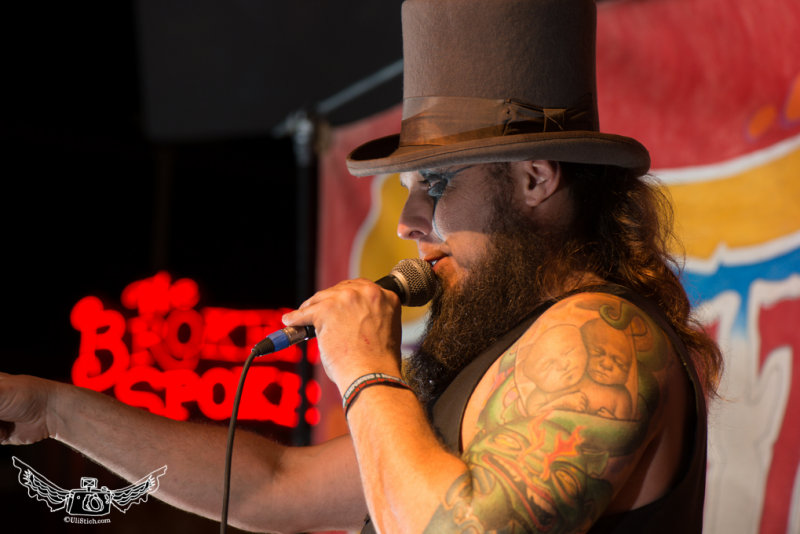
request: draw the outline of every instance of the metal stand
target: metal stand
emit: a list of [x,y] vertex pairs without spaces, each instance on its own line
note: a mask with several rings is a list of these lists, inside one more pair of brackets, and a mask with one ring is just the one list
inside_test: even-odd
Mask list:
[[[315,290],[317,226],[318,222],[318,155],[316,150],[320,126],[324,116],[402,73],[403,60],[398,60],[315,105],[312,112],[301,110],[291,114],[287,119],[273,129],[273,135],[280,137],[292,135],[296,164],[296,217],[295,221],[296,237],[296,295],[298,304],[308,298]],[[310,443],[310,426],[305,419],[306,412],[309,408],[305,392],[305,387],[313,376],[313,366],[307,361],[306,344],[302,344],[303,358],[297,369],[301,379],[301,405],[299,409],[299,420],[293,435],[294,445],[306,445]]]

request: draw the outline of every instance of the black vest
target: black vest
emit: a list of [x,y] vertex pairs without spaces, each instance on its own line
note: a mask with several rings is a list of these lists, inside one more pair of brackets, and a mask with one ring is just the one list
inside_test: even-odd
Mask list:
[[[683,344],[657,307],[652,303],[622,287],[614,285],[604,285],[583,290],[612,294],[626,299],[647,313],[665,332],[682,361],[693,388],[695,400],[695,419],[692,454],[682,478],[666,495],[654,502],[631,511],[601,517],[589,530],[589,534],[626,533],[671,534],[677,532],[684,534],[700,534],[702,530],[706,467],[707,433],[707,418],[705,396],[695,370]],[[430,411],[434,427],[449,450],[456,454],[463,452],[461,441],[461,425],[465,409],[474,389],[492,364],[556,301],[550,301],[541,306],[527,318],[503,336],[463,369],[445,390],[433,403]],[[361,534],[376,532],[368,517]]]

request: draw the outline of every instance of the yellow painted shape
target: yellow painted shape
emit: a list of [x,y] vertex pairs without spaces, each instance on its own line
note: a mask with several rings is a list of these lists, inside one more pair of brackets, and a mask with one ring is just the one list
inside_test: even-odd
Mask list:
[[687,256],[702,259],[708,259],[720,243],[725,243],[729,249],[756,245],[797,232],[800,227],[800,151],[795,151],[783,157],[727,178],[687,184],[671,185],[667,187],[673,199],[677,232],[681,240]]
[[[414,258],[419,256],[415,242],[401,239],[396,235],[397,224],[408,192],[400,184],[397,174],[384,177],[380,190],[380,198],[381,208],[378,216],[365,239],[363,250],[359,262],[359,272],[361,277],[374,280],[386,275],[399,261],[405,258]],[[409,322],[420,319],[428,309],[424,307],[408,307],[403,309],[403,322]]]

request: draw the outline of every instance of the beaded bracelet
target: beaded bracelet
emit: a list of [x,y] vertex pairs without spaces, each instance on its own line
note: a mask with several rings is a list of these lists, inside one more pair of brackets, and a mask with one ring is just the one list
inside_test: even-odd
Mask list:
[[403,380],[397,377],[381,373],[369,373],[358,378],[348,387],[343,396],[343,407],[346,416],[355,399],[366,388],[377,385],[383,385],[411,390],[410,386]]

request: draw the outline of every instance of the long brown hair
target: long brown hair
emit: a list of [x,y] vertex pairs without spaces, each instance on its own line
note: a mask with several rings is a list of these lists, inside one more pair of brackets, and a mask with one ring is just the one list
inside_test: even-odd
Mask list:
[[679,250],[679,242],[673,231],[673,214],[671,202],[664,187],[652,176],[638,176],[618,167],[568,163],[561,162],[559,166],[576,206],[576,219],[565,243],[561,243],[558,264],[574,272],[586,271],[595,274],[607,281],[625,286],[654,301],[660,308],[688,349],[707,394],[714,395],[722,370],[723,362],[719,348],[691,313],[691,304],[679,278],[682,266],[670,250]]

